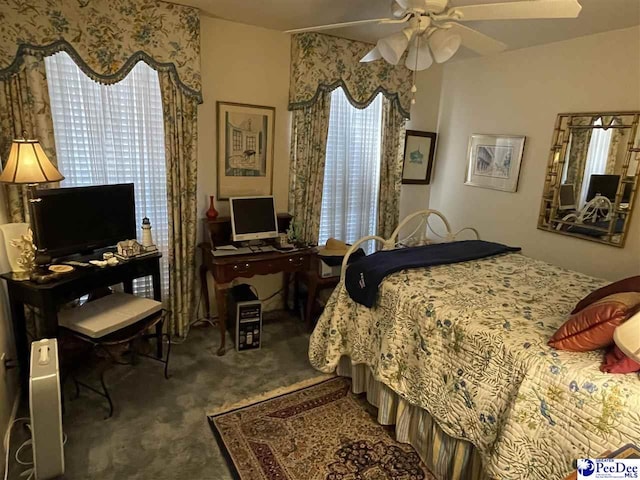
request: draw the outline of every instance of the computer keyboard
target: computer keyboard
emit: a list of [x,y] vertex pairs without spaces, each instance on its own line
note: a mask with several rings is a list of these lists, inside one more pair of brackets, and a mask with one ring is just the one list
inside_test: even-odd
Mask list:
[[267,245],[267,246],[241,247],[233,249],[217,249],[212,252],[213,256],[216,257],[236,255],[244,255],[254,253],[262,253],[278,251],[272,246]]
[[232,249],[226,250],[228,249],[217,249],[212,251],[213,257],[236,255],[249,254],[253,252],[247,247],[239,247],[241,248]]

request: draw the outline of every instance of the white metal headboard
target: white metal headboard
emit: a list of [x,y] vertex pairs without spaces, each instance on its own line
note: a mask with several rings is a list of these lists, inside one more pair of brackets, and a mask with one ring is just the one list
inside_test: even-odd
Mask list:
[[[434,210],[428,209],[413,213],[405,218],[396,228],[388,240],[376,235],[366,236],[356,241],[349,249],[345,255],[342,263],[341,274],[341,281],[344,281],[349,257],[354,252],[364,243],[369,241],[374,240],[382,244],[382,250],[391,250],[399,246],[418,245],[426,245],[434,243],[429,237],[429,230],[438,240],[438,242],[448,242],[455,241],[460,234],[465,231],[470,231],[475,235],[476,239],[480,239],[479,232],[474,228],[470,227],[466,227],[452,234],[451,226],[448,221],[441,212]],[[437,233],[432,227],[429,222],[430,215],[438,216],[445,226],[446,232],[442,234]],[[398,241],[398,237],[405,226],[416,220],[419,219],[417,226],[410,234]]]

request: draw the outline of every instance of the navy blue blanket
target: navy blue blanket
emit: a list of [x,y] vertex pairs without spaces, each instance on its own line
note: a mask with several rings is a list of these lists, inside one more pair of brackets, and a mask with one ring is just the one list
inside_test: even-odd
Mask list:
[[345,284],[350,297],[355,301],[370,308],[374,305],[380,284],[386,276],[401,270],[456,263],[479,259],[509,252],[521,251],[520,247],[511,247],[496,243],[477,240],[470,240],[430,245],[377,252],[359,260],[348,267],[345,278]]

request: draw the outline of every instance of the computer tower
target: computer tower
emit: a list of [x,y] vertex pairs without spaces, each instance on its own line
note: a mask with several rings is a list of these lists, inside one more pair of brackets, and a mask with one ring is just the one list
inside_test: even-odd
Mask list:
[[236,350],[243,351],[258,349],[261,347],[262,334],[262,304],[249,285],[245,284],[241,284],[230,289],[228,307],[229,316],[227,325],[233,337]]

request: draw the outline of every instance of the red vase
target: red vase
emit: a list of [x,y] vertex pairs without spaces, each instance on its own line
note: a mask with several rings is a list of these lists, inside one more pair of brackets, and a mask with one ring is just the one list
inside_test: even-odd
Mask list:
[[207,218],[212,220],[218,217],[219,213],[215,208],[214,203],[214,197],[212,194],[210,197],[210,206],[206,213]]

